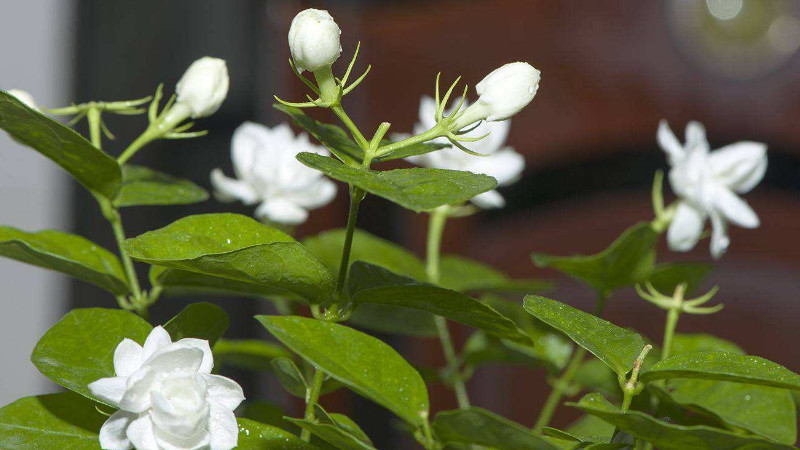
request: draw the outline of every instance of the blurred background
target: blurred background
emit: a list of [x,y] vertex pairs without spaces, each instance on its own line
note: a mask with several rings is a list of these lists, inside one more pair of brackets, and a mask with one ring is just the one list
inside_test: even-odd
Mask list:
[[[542,72],[542,84],[532,105],[512,120],[509,144],[526,156],[527,168],[520,182],[502,190],[508,207],[449,222],[443,249],[492,264],[515,276],[553,278],[559,283],[552,297],[590,311],[594,293],[588,288],[532,265],[530,251],[563,255],[598,252],[635,221],[652,219],[649,191],[654,171],[668,166],[654,139],[657,125],[663,117],[680,136],[687,120],[704,122],[713,148],[744,139],[767,142],[770,166],[762,185],[746,198],[762,219],[758,230],[731,229],[731,247],[708,281],[720,285],[724,311],[710,318],[681,317],[679,332],[705,331],[737,342],[747,351],[800,371],[797,321],[800,259],[800,75],[800,3],[792,0],[692,0],[589,2],[493,0],[413,1],[354,1],[178,0],[168,1],[39,0],[35,2],[6,0],[0,20],[0,87],[27,89],[47,108],[76,102],[138,98],[151,94],[161,81],[171,88],[191,61],[206,54],[227,59],[232,90],[220,111],[199,124],[210,133],[203,139],[155,143],[137,155],[135,162],[190,179],[210,189],[207,174],[217,166],[231,174],[229,144],[233,130],[247,119],[275,126],[286,119],[270,107],[274,92],[287,99],[302,98],[304,86],[288,71],[286,37],[292,16],[306,7],[328,8],[342,28],[343,56],[336,67],[343,68],[359,40],[363,43],[358,65],[373,64],[372,72],[345,105],[362,129],[373,129],[382,121],[391,121],[394,131],[409,131],[416,120],[420,95],[431,94],[438,70],[449,80],[460,74],[472,86],[497,65],[516,60],[529,61]],[[94,287],[7,260],[0,260],[0,289],[4,304],[0,318],[4,379],[0,386],[0,405],[22,396],[54,390],[27,360],[39,336],[70,307],[115,306],[114,300]],[[56,228],[84,235],[112,249],[114,240],[94,201],[53,164],[2,135],[0,139],[0,223],[27,229]],[[482,368],[468,384],[474,403],[531,426],[546,394],[543,373],[523,368]],[[423,253],[427,217],[400,209],[374,196],[362,204],[359,227]],[[386,410],[341,391],[322,400],[329,410],[346,413],[360,423],[379,448],[407,448]],[[253,209],[211,201],[199,205],[131,208],[122,212],[129,237],[157,228],[190,213],[232,211],[250,215]],[[606,317],[619,325],[635,327],[659,342],[665,314],[624,290],[610,299]],[[269,304],[249,299],[214,299],[232,315],[229,337],[267,337],[252,315],[272,311]],[[301,405],[264,374],[236,372],[250,398],[270,400],[297,416]],[[342,188],[337,198],[297,230],[300,237],[345,225],[347,192]],[[443,361],[436,341],[380,336],[417,364],[437,367]],[[109,126],[119,139],[107,146],[114,153],[144,130],[145,118],[108,117]],[[153,309],[153,322],[161,323],[194,299],[163,299]],[[709,261],[706,240],[689,254],[674,254],[661,245],[659,260]],[[456,407],[451,393],[438,385],[431,389],[434,410]],[[577,416],[564,408],[553,423],[561,426]],[[459,345],[469,331],[452,327]]]

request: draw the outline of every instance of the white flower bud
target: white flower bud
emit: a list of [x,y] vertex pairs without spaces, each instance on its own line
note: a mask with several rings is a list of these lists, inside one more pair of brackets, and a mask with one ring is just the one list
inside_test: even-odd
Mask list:
[[15,97],[15,98],[29,107],[33,109],[39,109],[32,95],[26,91],[17,89],[12,89],[7,91],[7,93]]
[[327,10],[306,9],[295,16],[291,24],[288,39],[291,54],[298,71],[308,70],[314,72],[325,67],[330,66],[339,58],[342,50],[340,43],[341,30]]
[[176,107],[182,105],[189,110],[192,118],[206,117],[214,113],[225,99],[229,88],[229,78],[225,60],[209,57],[203,57],[193,62],[186,71],[176,86]]
[[540,72],[529,64],[525,62],[514,62],[502,66],[492,72],[476,85],[476,91],[480,97],[476,103],[484,106],[488,114],[485,120],[492,121],[506,120],[517,113],[531,102],[537,92],[540,79]]

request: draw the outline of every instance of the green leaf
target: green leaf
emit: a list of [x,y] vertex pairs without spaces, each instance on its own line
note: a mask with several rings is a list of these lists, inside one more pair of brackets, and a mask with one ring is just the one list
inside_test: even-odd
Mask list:
[[275,372],[276,377],[285,390],[294,396],[305,399],[306,397],[308,386],[305,378],[293,361],[288,357],[279,357],[272,360],[271,364]]
[[679,333],[674,336],[671,352],[672,355],[704,351],[718,351],[741,354],[745,354],[743,350],[735,344],[708,334],[689,334]]
[[514,365],[520,365],[534,368],[545,367],[552,371],[557,371],[557,368],[551,366],[545,358],[538,351],[538,347],[520,345],[513,342],[491,336],[482,331],[473,332],[463,346],[461,358],[465,364],[474,367],[493,364]]
[[142,345],[152,328],[148,323],[138,316],[128,311],[95,308],[75,309],[67,314],[44,334],[35,347],[31,359],[40,372],[58,384],[87,397],[102,402],[92,396],[88,388],[89,384],[101,378],[114,377],[113,354],[118,344],[126,337]]
[[601,252],[593,255],[585,256],[561,257],[542,254],[533,254],[533,260],[539,267],[556,269],[578,280],[588,284],[598,291],[606,292],[643,281],[649,277],[653,269],[655,260],[655,248],[659,235],[652,227],[649,222],[641,222],[624,231],[622,235],[607,248]]
[[441,278],[439,284],[449,289],[462,292],[501,292],[522,293],[541,292],[551,289],[553,285],[549,281],[530,279],[511,279],[506,275],[482,263],[463,257],[451,255],[444,255],[441,260]]
[[[350,263],[361,261],[379,266],[398,274],[420,280],[427,279],[424,265],[417,256],[399,245],[387,240],[382,239],[362,230],[356,229],[354,232],[350,255]],[[303,244],[313,253],[333,272],[338,271],[341,258],[345,234],[345,229],[336,229],[327,231],[303,240]]]
[[455,170],[418,168],[377,171],[357,169],[345,165],[334,159],[316,154],[306,152],[297,154],[297,159],[304,164],[320,171],[332,178],[357,186],[367,192],[384,198],[416,212],[428,211],[440,206],[461,204],[479,194],[496,188],[496,180],[490,176]]
[[645,343],[641,336],[634,332],[617,326],[597,317],[566,305],[562,303],[539,296],[529,295],[524,298],[524,309],[540,320],[562,332],[579,345],[596,356],[619,375],[623,375],[630,371]]
[[271,362],[276,358],[293,356],[285,348],[275,343],[261,340],[240,340],[220,339],[213,348],[213,352],[216,363],[241,368],[252,370],[267,371],[272,370]]
[[315,407],[317,419],[314,421],[310,421],[303,419],[295,419],[287,418],[287,420],[310,432],[319,438],[338,449],[353,450],[375,450],[370,439],[353,420],[343,414],[333,413],[327,413],[320,405],[316,404]]
[[664,379],[680,378],[697,379],[708,379],[770,386],[789,389],[800,390],[800,375],[793,372],[778,364],[760,357],[713,351],[705,351],[675,355],[670,357],[655,364],[640,375],[640,381],[647,382]]
[[122,169],[122,184],[113,202],[116,207],[126,207],[144,205],[174,205],[191,204],[206,201],[209,197],[209,193],[199,186],[188,180],[179,178],[141,166],[125,165]]
[[185,270],[288,290],[304,297],[315,303],[327,301],[334,288],[333,277],[325,266],[310,252],[283,232],[266,226],[248,217],[234,214],[205,214],[185,217],[165,227],[124,241],[124,248],[132,258],[151,264]]
[[382,333],[421,337],[437,337],[437,332],[434,315],[425,311],[389,305],[364,303],[358,306],[349,319],[349,323],[358,327]]
[[239,432],[237,450],[314,450],[317,448],[312,445],[303,441],[293,434],[283,430],[274,426],[262,424],[245,418],[238,418]]
[[657,448],[664,450],[684,450],[688,449],[705,450],[744,450],[791,449],[792,447],[759,438],[738,434],[724,430],[703,426],[684,426],[667,423],[640,412],[634,411],[623,412],[609,402],[599,394],[588,394],[577,403],[567,403],[593,415],[638,438],[651,443]]
[[543,435],[563,440],[586,444],[601,443],[609,443],[612,437],[608,436],[581,436],[565,431],[550,427],[545,427],[541,430]]
[[598,436],[610,441],[615,431],[615,427],[600,419],[594,416],[588,414],[585,415],[568,426],[565,430],[571,434],[584,439],[590,436]]
[[0,408],[0,448],[23,450],[54,449],[100,449],[98,431],[107,418],[96,409],[96,403],[70,392],[23,398]]
[[703,283],[714,269],[712,264],[692,262],[687,262],[683,263],[664,263],[656,265],[648,280],[659,292],[670,294],[674,292],[677,286],[681,283],[688,283],[686,293],[692,293]]
[[472,407],[467,409],[440,412],[434,417],[433,428],[437,436],[443,443],[468,444],[477,444],[487,446],[501,450],[558,450],[558,448],[542,438],[531,433],[531,431],[523,426],[481,408]]
[[585,391],[594,391],[610,397],[622,398],[622,392],[620,388],[617,375],[607,366],[601,361],[597,359],[588,359],[582,362],[575,374],[574,381]]
[[237,417],[247,419],[264,424],[273,426],[290,432],[296,435],[300,432],[299,428],[284,419],[285,413],[281,407],[265,401],[244,401],[235,412]]
[[294,316],[256,316],[258,320],[281,342],[313,365],[361,395],[387,408],[412,425],[421,426],[424,415],[428,414],[429,405],[427,390],[419,373],[388,345],[375,338],[342,325]]
[[348,283],[349,292],[355,305],[365,303],[389,305],[417,309],[445,317],[465,325],[481,329],[496,336],[527,344],[531,343],[530,338],[519,330],[514,322],[502,315],[492,308],[469,296],[455,291],[420,283],[412,279],[400,276],[380,267],[357,261],[351,267]]
[[109,199],[113,198],[119,188],[121,181],[121,172],[120,167],[115,160],[97,148],[76,132],[34,109],[30,108],[5,91],[0,91],[0,127],[19,142],[35,150],[56,163],[68,172],[80,183],[89,190],[97,193]]
[[352,140],[344,129],[334,125],[321,123],[306,115],[300,108],[292,107],[281,104],[273,104],[274,108],[290,116],[293,122],[307,131],[336,156],[346,164],[353,166],[360,165],[364,158],[364,151]]
[[[376,158],[374,161],[381,162],[407,158],[407,157],[411,156],[424,154],[446,148],[450,148],[451,144],[428,142],[423,143],[418,143],[406,146],[399,149]],[[385,139],[381,141],[381,146],[385,146],[394,143],[393,141]]]
[[152,285],[162,288],[166,295],[182,297],[207,296],[238,296],[263,299],[280,298],[295,300],[300,300],[304,299],[297,294],[287,290],[271,286],[219,277],[196,272],[157,266],[150,266],[149,277]]
[[165,324],[164,327],[169,333],[173,341],[175,341],[185,338],[195,338],[207,340],[212,347],[220,339],[227,329],[229,325],[228,315],[223,309],[216,305],[206,302],[199,302],[190,305],[185,308],[177,315]]
[[54,230],[47,230],[36,232],[24,232],[11,227],[0,226],[0,255],[40,267],[61,272],[108,290],[115,295],[125,295],[130,291],[120,261],[114,254],[94,243],[79,236]]

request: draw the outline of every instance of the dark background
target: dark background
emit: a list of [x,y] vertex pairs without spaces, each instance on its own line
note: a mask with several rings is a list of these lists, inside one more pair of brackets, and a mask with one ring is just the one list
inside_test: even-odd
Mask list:
[[[363,130],[372,130],[382,121],[392,121],[394,131],[408,131],[416,120],[419,96],[432,93],[434,76],[441,70],[446,80],[461,74],[472,86],[494,67],[515,60],[529,61],[542,72],[542,83],[533,104],[512,120],[509,144],[525,155],[527,166],[522,180],[502,191],[508,201],[507,208],[449,222],[443,246],[446,252],[465,254],[521,277],[552,277],[560,282],[553,298],[590,310],[594,294],[587,288],[531,265],[530,251],[560,254],[591,253],[606,247],[627,225],[652,218],[649,190],[654,170],[668,167],[655,141],[656,125],[665,117],[679,136],[689,119],[705,123],[713,148],[744,139],[768,142],[770,165],[762,186],[746,197],[762,220],[758,230],[731,229],[731,246],[709,281],[720,286],[724,311],[711,317],[681,317],[679,332],[705,331],[736,341],[749,353],[766,357],[800,371],[797,325],[800,205],[800,161],[798,157],[800,102],[796,3],[744,0],[744,6],[732,20],[717,19],[704,1],[417,1],[353,1],[319,2],[244,0],[222,2],[209,0],[135,1],[82,0],[77,3],[75,101],[128,99],[149,95],[161,81],[169,91],[191,61],[206,54],[227,59],[232,89],[221,110],[198,124],[211,132],[204,139],[158,142],[141,151],[133,162],[191,179],[210,189],[207,174],[217,166],[230,173],[229,143],[233,130],[246,119],[273,125],[287,120],[270,107],[273,93],[289,99],[302,98],[303,86],[288,70],[286,37],[292,16],[306,7],[328,8],[342,28],[343,56],[335,67],[342,71],[359,40],[363,42],[359,65],[373,64],[372,73],[344,105]],[[531,426],[546,394],[544,374],[521,368],[482,368],[468,385],[474,403]],[[371,196],[362,206],[359,227],[423,253],[426,219]],[[328,410],[348,414],[361,424],[379,448],[407,448],[386,410],[342,391],[322,399]],[[122,212],[128,236],[134,236],[193,213],[232,211],[250,215],[253,209],[209,201],[199,205],[131,208]],[[632,326],[660,343],[665,314],[624,290],[610,300],[606,316],[619,325]],[[114,249],[113,237],[92,199],[74,185],[74,230]],[[251,316],[272,310],[270,304],[244,299],[218,299],[232,317],[228,337],[267,336]],[[236,373],[250,399],[265,399],[284,405],[289,415],[301,415],[300,402],[286,396],[268,374]],[[347,192],[341,188],[336,199],[297,230],[300,237],[345,225]],[[434,366],[442,363],[438,342],[381,336],[415,363]],[[143,130],[145,119],[107,118],[119,140],[107,146],[113,153]],[[72,306],[115,306],[114,300],[89,285],[72,284]],[[161,323],[194,299],[163,299],[152,308],[153,322]],[[709,261],[706,240],[688,255],[660,249],[660,260]],[[455,407],[453,396],[440,386],[430,388],[434,410]],[[565,424],[576,415],[564,409],[555,416],[555,425]],[[469,332],[454,326],[458,344]]]

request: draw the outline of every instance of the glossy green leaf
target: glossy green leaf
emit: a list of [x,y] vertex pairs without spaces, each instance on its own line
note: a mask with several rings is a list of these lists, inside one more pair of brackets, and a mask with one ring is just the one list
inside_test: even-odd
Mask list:
[[57,449],[100,449],[98,431],[107,418],[96,409],[96,403],[71,392],[31,397],[26,397],[0,408],[0,448],[22,450]]
[[524,298],[524,309],[540,320],[565,334],[575,342],[596,356],[619,375],[623,375],[630,371],[645,343],[641,336],[634,332],[617,326],[609,322],[559,302],[539,296],[528,295]]
[[375,450],[369,438],[352,419],[342,414],[326,412],[319,404],[315,405],[316,415],[316,420],[310,421],[303,419],[295,419],[287,418],[287,420],[310,432],[315,436],[319,438],[338,449],[351,450]]
[[277,379],[287,392],[297,397],[305,399],[308,387],[306,380],[304,376],[294,362],[288,357],[279,357],[272,360],[271,364],[274,370]]
[[400,276],[380,267],[357,261],[351,266],[348,284],[349,292],[354,303],[358,305],[365,303],[398,306],[420,310],[445,317],[465,325],[481,329],[493,335],[523,343],[531,343],[530,338],[519,330],[513,321],[505,317],[492,308],[469,296],[458,292],[426,284],[422,284],[410,278]]
[[268,371],[272,370],[271,362],[276,358],[283,357],[292,357],[291,353],[282,346],[268,341],[252,339],[239,340],[225,339],[220,339],[213,348],[213,352],[216,364],[228,365],[251,370]]
[[286,414],[283,408],[277,405],[264,401],[259,400],[253,401],[246,400],[236,409],[235,413],[237,417],[246,419],[263,424],[270,425],[297,435],[301,432],[298,427],[284,419]]
[[122,184],[113,202],[116,207],[126,207],[144,205],[177,205],[198,203],[206,200],[210,197],[207,191],[189,180],[178,178],[142,166],[126,165],[122,167]]
[[731,342],[711,335],[699,333],[693,334],[678,333],[674,335],[671,353],[673,355],[704,351],[717,351],[741,354],[745,354],[743,350],[735,344]]
[[205,214],[185,217],[165,227],[125,241],[123,246],[132,258],[151,264],[185,270],[288,290],[304,297],[315,303],[327,301],[334,288],[333,277],[325,266],[310,252],[283,232],[266,226],[248,217],[234,214]]
[[437,414],[433,422],[433,428],[437,437],[444,443],[467,444],[477,444],[487,446],[501,450],[558,450],[558,448],[539,436],[532,434],[530,430],[516,423],[481,408],[472,407],[464,410],[443,411]]
[[301,296],[288,290],[256,283],[241,281],[195,272],[158,266],[150,266],[149,277],[152,285],[160,287],[166,295],[180,297],[211,296],[237,296],[264,299],[281,298],[295,300],[303,300]]
[[121,168],[114,159],[95,147],[83,137],[71,129],[27,106],[8,93],[0,90],[0,127],[19,142],[35,150],[56,163],[68,172],[80,183],[89,190],[97,193],[109,199],[113,198],[119,188],[121,181]]
[[307,131],[313,136],[325,147],[346,164],[351,165],[360,165],[364,158],[364,151],[353,141],[345,130],[337,126],[323,123],[315,120],[308,116],[299,108],[288,106],[281,104],[273,104],[274,108],[290,116],[293,122]]
[[419,373],[388,345],[375,338],[345,326],[306,318],[289,316],[256,316],[258,320],[281,342],[310,363],[361,395],[387,408],[412,425],[420,426],[429,408],[427,389]]
[[223,309],[216,305],[206,302],[199,302],[190,305],[185,308],[177,315],[165,324],[164,327],[169,333],[173,341],[175,341],[185,338],[195,338],[207,340],[212,347],[220,339],[227,329],[229,325],[228,315]]
[[680,283],[687,283],[686,293],[692,293],[706,280],[715,267],[711,264],[694,262],[684,262],[682,263],[664,263],[656,265],[648,280],[658,291],[667,294],[671,294]]
[[473,367],[488,365],[518,365],[536,368],[544,366],[553,371],[558,369],[548,367],[547,362],[536,352],[537,348],[533,346],[516,345],[512,342],[491,336],[480,330],[471,334],[463,346],[461,357],[464,364]]
[[451,255],[444,255],[441,260],[441,278],[439,284],[446,288],[462,292],[500,292],[529,293],[546,291],[552,288],[553,284],[549,281],[532,279],[512,279],[505,274],[479,262],[459,256]]
[[303,441],[293,434],[289,432],[273,426],[260,423],[244,418],[238,418],[239,432],[237,450],[314,450],[317,448],[312,445]]
[[607,292],[622,287],[632,285],[647,279],[650,275],[654,267],[655,257],[655,248],[659,235],[652,227],[649,222],[641,222],[624,231],[622,235],[607,248],[599,253],[587,256],[560,257],[541,254],[533,254],[533,260],[540,267],[553,268],[588,284],[598,291]]
[[321,422],[335,425],[340,428],[342,428],[357,439],[370,445],[372,445],[372,441],[358,425],[358,424],[346,415],[339,413],[329,413],[322,408],[319,404],[315,405],[315,410],[317,414],[317,419]]
[[11,227],[0,226],[0,255],[40,267],[64,273],[107,290],[116,295],[125,295],[130,291],[120,261],[114,254],[94,243],[79,236],[54,230],[47,230],[36,232],[24,232]]
[[358,306],[349,319],[349,323],[357,327],[383,333],[422,337],[437,337],[437,332],[434,315],[425,311],[389,305],[364,303]]
[[113,355],[117,345],[126,337],[142,345],[152,329],[148,323],[135,314],[127,311],[98,308],[74,309],[65,315],[59,322],[49,329],[39,341],[34,349],[31,360],[40,372],[58,384],[87,397],[100,401],[92,396],[88,388],[89,384],[101,378],[114,377]]
[[577,403],[568,404],[598,417],[635,437],[651,443],[657,448],[664,450],[684,450],[688,449],[703,450],[752,450],[789,449],[793,447],[766,440],[762,438],[743,435],[724,430],[703,426],[685,426],[671,424],[637,411],[623,412],[598,394],[588,394]]
[[568,426],[565,430],[569,433],[582,439],[592,436],[598,436],[608,440],[612,439],[615,429],[615,427],[599,418],[592,415],[587,414],[577,420]]
[[550,427],[544,427],[542,430],[542,435],[556,438],[567,441],[570,441],[578,443],[590,444],[595,443],[607,443],[611,440],[610,436],[581,436],[565,431]]
[[416,212],[428,211],[440,206],[461,204],[479,194],[490,190],[496,187],[496,180],[490,176],[454,170],[419,168],[378,171],[356,169],[345,165],[335,159],[312,153],[299,153],[296,158],[304,164],[320,171],[332,178],[357,186],[367,192],[384,198]]
[[688,379],[708,379],[770,386],[789,389],[800,390],[800,375],[793,372],[778,364],[760,357],[743,355],[733,353],[712,351],[697,352],[681,354],[672,356],[655,364],[640,375],[640,380],[647,382],[663,379],[683,378]]

